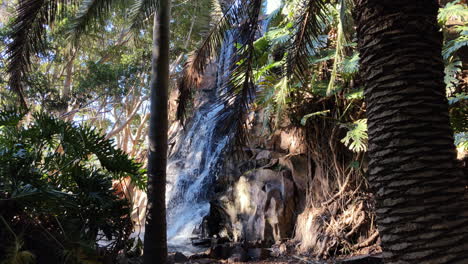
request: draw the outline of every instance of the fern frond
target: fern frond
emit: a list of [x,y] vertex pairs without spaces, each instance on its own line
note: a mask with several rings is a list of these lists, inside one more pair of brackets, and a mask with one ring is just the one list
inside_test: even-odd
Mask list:
[[342,74],[344,79],[348,80],[358,74],[359,68],[359,54],[360,53],[356,52],[351,56],[349,57],[345,57],[342,62],[341,68],[341,72]]

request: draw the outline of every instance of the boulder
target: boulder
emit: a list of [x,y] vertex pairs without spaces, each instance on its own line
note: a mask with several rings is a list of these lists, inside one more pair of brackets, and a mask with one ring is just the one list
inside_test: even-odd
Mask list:
[[[210,214],[206,217],[210,236],[228,237],[234,241],[261,241],[269,245],[283,238],[291,237],[295,218],[295,189],[290,170],[277,170],[262,168],[251,170],[238,178],[228,190],[228,191],[211,202]],[[221,250],[217,248],[213,250]]]
[[[303,153],[305,153],[307,148],[305,144],[302,140],[300,136],[301,131],[299,129],[295,128],[290,128],[292,129],[286,129],[279,131],[275,132],[276,137],[280,136],[279,137],[279,147],[281,150],[296,154]],[[278,139],[275,140],[278,141]]]
[[265,159],[271,159],[272,156],[271,151],[267,150],[261,150],[255,157],[256,160]]
[[302,191],[306,189],[307,185],[308,177],[307,178],[308,170],[308,163],[306,155],[302,154],[286,156],[279,159],[279,164],[284,167],[288,168],[291,172],[292,178],[298,190]]

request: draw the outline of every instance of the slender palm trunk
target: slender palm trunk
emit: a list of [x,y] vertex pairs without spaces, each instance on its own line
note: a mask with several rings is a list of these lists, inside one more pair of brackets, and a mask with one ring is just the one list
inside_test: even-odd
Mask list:
[[357,0],[356,18],[358,25],[358,46],[361,56],[361,75],[364,81],[367,108],[369,140],[369,181],[376,194],[377,204],[377,222],[381,236],[383,250],[386,263],[416,263],[421,264],[468,263],[468,213],[467,178],[457,161],[449,119],[447,101],[445,97],[444,67],[441,55],[442,35],[436,22],[438,7],[438,0]]
[[159,16],[155,13],[153,31],[153,48],[151,90],[151,112],[149,128],[149,145],[148,168],[148,198],[147,213],[144,244],[144,264],[166,263],[167,259],[167,246],[165,197],[166,179],[167,149],[168,115],[168,97],[169,75],[169,40],[170,34],[169,30],[170,16],[170,0],[159,0],[160,5],[158,10]]

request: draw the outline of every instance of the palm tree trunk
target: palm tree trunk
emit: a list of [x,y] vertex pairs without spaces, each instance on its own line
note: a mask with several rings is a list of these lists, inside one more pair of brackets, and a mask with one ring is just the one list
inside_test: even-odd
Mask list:
[[166,176],[167,152],[168,112],[169,61],[169,42],[170,34],[169,30],[170,16],[170,0],[160,0],[159,11],[159,16],[155,13],[154,19],[153,34],[151,94],[150,101],[151,102],[149,132],[148,178],[148,198],[144,245],[144,264],[166,263],[167,259],[166,209],[165,200]]
[[445,96],[444,67],[441,55],[442,35],[437,24],[438,0],[357,0],[356,16],[358,36],[358,46],[361,56],[361,75],[364,82],[368,121],[369,145],[369,181],[376,195],[377,205],[377,222],[379,229],[386,263],[452,263],[468,263],[468,213],[467,178],[456,159],[456,152],[453,141],[453,134],[449,123],[448,106]]

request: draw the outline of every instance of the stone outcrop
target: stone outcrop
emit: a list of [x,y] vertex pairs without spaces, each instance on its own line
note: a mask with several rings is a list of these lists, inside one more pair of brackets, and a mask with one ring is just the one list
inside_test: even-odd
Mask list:
[[210,203],[211,207],[210,212],[205,218],[203,224],[204,235],[208,237],[225,237],[232,241],[241,241],[258,242],[265,246],[271,245],[278,241],[292,237],[296,217],[304,207],[307,182],[308,165],[304,146],[298,136],[298,132],[294,129],[283,128],[267,137],[261,133],[261,129],[254,124],[252,130],[251,147],[244,149],[243,158],[240,162],[238,157],[226,157],[223,168],[215,184],[215,196]]

